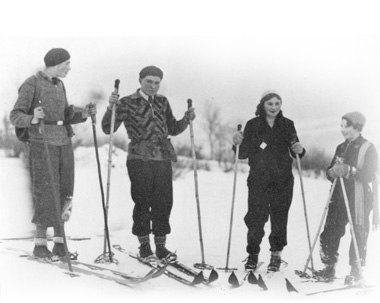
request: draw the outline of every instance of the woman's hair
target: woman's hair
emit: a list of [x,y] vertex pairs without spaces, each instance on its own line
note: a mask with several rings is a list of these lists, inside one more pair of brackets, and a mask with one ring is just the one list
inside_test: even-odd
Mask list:
[[364,126],[358,123],[354,123],[353,121],[346,117],[343,117],[341,118],[347,121],[347,125],[348,127],[352,126],[352,127],[360,132],[361,132]]
[[275,97],[281,101],[282,103],[282,100],[280,96],[278,94],[274,93],[270,93],[266,95],[262,97],[262,98],[257,106],[255,114],[256,116],[265,117],[266,115],[264,107],[264,103],[269,100]]

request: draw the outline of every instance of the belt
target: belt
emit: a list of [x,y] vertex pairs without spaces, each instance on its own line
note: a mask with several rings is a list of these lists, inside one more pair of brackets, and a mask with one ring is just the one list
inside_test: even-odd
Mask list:
[[68,124],[64,121],[60,120],[58,121],[44,121],[44,124],[47,125],[64,125]]

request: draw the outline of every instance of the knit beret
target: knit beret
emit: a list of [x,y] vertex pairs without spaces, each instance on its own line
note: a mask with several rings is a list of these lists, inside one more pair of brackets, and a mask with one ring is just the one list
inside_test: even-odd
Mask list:
[[280,95],[279,94],[277,91],[273,90],[267,90],[265,91],[264,91],[261,97],[262,98],[263,98],[267,95],[272,94]]
[[278,92],[274,90],[268,90],[263,93],[261,98],[261,102],[264,102],[274,97],[275,97],[282,101],[282,100]]
[[144,79],[147,76],[156,76],[160,78],[162,81],[163,77],[163,73],[162,70],[154,66],[147,66],[142,69],[139,74],[140,79]]
[[355,111],[356,112],[351,112],[346,114],[341,118],[344,119],[351,121],[353,125],[359,125],[364,126],[366,121],[366,119],[364,115],[362,113]]
[[68,51],[62,48],[54,48],[49,51],[46,54],[44,58],[44,60],[46,67],[50,67],[55,66],[64,62],[70,59],[70,55]]

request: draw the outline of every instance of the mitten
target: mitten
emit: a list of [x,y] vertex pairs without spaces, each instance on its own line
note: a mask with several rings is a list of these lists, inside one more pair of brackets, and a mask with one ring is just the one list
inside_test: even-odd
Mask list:
[[239,131],[237,132],[233,135],[233,144],[236,146],[241,144],[243,140],[243,134]]
[[332,179],[336,179],[338,176],[333,169],[334,168],[331,168],[327,170],[327,172],[328,176]]
[[61,216],[63,221],[65,222],[69,221],[72,211],[73,208],[72,197],[66,197],[66,199],[64,205],[62,209],[62,214]]
[[194,120],[196,116],[195,113],[195,109],[193,108],[191,108],[187,110],[184,115],[184,119],[189,123]]
[[349,175],[350,170],[350,166],[342,163],[336,163],[332,168],[335,174],[339,177],[343,177],[347,178]]

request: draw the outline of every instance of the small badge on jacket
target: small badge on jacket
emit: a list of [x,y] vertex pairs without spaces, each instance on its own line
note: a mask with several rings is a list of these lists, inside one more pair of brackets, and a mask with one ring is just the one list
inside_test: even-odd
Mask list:
[[267,144],[264,142],[263,142],[260,144],[260,148],[264,150],[266,148]]

